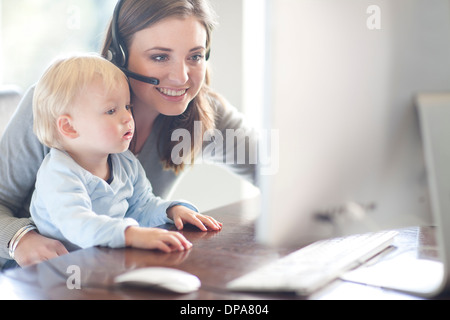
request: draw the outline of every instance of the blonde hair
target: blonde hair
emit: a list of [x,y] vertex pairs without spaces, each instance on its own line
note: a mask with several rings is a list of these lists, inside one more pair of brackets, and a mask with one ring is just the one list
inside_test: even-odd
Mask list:
[[48,147],[62,149],[60,136],[57,125],[57,121],[60,116],[70,113],[77,97],[90,85],[95,78],[100,76],[103,81],[104,88],[108,92],[116,88],[120,80],[129,82],[123,72],[110,62],[96,54],[76,54],[68,57],[60,57],[55,60],[45,72],[37,84],[34,92],[33,103],[33,130],[40,142]]

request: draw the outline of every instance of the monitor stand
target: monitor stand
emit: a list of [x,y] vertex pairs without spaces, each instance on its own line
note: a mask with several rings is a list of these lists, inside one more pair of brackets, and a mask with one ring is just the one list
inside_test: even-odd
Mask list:
[[437,227],[437,240],[439,248],[439,254],[443,264],[443,277],[441,283],[431,292],[418,294],[430,297],[434,297],[445,292],[450,292],[449,265],[450,267],[450,167],[450,93],[429,93],[417,95],[417,104],[425,157],[433,218]]

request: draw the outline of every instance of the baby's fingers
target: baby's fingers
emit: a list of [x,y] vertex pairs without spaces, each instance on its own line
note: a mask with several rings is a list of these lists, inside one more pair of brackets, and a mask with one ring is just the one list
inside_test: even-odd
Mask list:
[[222,223],[221,223],[217,221],[212,217],[210,216],[205,216],[203,215],[199,217],[199,218],[206,227],[212,230],[213,230],[217,231],[222,229]]
[[192,243],[186,239],[183,235],[177,232],[174,232],[175,238],[176,236],[178,240],[181,246],[180,245],[181,250],[188,249],[192,248]]
[[157,249],[166,253],[168,253],[172,252],[172,248],[162,240],[159,240],[155,245],[155,249]]
[[191,248],[192,247],[192,243],[191,243],[181,234],[177,232],[169,232],[166,236],[164,240],[165,244],[169,246],[170,247],[170,251],[183,251]]
[[186,217],[185,222],[186,222],[195,226],[201,230],[203,231],[207,231],[207,228],[203,223],[201,219],[202,216],[200,215],[196,216],[192,215],[188,215],[190,216]]
[[174,223],[177,229],[178,230],[182,230],[184,227],[183,221],[181,217],[177,217],[175,218],[174,219]]

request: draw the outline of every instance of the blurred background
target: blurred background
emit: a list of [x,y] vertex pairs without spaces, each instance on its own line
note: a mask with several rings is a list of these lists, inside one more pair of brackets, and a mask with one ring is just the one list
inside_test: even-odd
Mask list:
[[[77,51],[99,52],[107,25],[110,20],[117,0],[0,0],[0,90],[14,90],[22,93],[35,83],[52,60],[61,53]],[[254,121],[262,104],[262,95],[258,91],[261,87],[259,81],[263,81],[261,64],[264,54],[256,55],[248,53],[264,49],[264,41],[256,36],[262,32],[254,32],[255,28],[263,27],[263,6],[258,6],[261,0],[210,0],[219,17],[219,25],[213,35],[212,57],[209,62],[212,73],[212,86],[237,108],[244,113],[254,115],[248,119]],[[225,169],[218,166],[206,164],[196,164],[184,178],[173,193],[172,198],[181,198],[189,200],[198,205],[201,211],[205,211],[257,195],[259,191],[247,182],[231,174]]]

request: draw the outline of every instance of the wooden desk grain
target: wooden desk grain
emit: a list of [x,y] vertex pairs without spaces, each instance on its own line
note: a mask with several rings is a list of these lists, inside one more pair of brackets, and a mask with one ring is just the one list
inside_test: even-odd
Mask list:
[[[254,221],[258,210],[252,205],[252,201],[246,201],[214,210],[208,213],[224,223],[224,229],[219,232],[202,233],[191,227],[187,227],[182,233],[195,245],[190,251],[167,254],[161,252],[127,248],[127,249],[92,248],[81,250],[23,269],[10,270],[0,275],[0,299],[95,299],[203,300],[292,300],[304,298],[289,294],[266,294],[231,292],[225,287],[228,282],[242,275],[289,253],[293,249],[279,249],[269,248],[257,243],[254,238]],[[200,278],[202,286],[198,292],[183,295],[159,292],[146,289],[116,287],[112,284],[114,277],[126,271],[149,266],[157,266],[172,267],[192,273]],[[356,284],[347,283],[338,280],[309,298],[312,299],[344,299],[349,298],[368,299],[384,297],[386,299],[415,299],[416,297]],[[424,257],[437,260],[437,249],[432,228],[413,228],[403,230],[397,240],[397,245],[403,250],[411,250]],[[73,273],[71,267],[79,268],[81,289],[69,289],[67,283]]]

